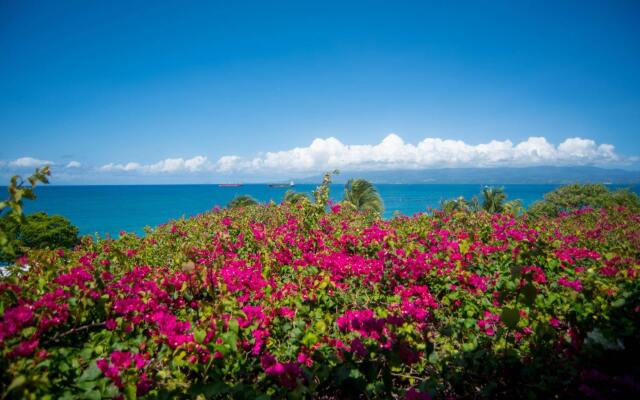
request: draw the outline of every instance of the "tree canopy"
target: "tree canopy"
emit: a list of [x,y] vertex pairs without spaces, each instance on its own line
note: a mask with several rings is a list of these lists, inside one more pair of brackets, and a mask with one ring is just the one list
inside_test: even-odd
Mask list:
[[253,198],[253,197],[246,195],[242,195],[236,197],[229,202],[227,206],[229,208],[233,208],[244,207],[253,206],[258,204],[258,201]]
[[600,184],[573,184],[560,187],[544,195],[544,199],[535,203],[529,208],[529,212],[533,214],[552,216],[556,216],[561,212],[581,209],[586,207],[595,208],[607,208],[619,206],[623,206],[635,211],[640,211],[640,197],[628,189],[620,189],[612,191],[604,185]]

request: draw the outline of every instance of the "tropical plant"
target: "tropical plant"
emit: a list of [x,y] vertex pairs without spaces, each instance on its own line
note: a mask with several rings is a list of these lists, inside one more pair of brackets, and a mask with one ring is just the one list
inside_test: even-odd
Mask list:
[[340,173],[337,169],[330,172],[324,172],[322,183],[315,189],[313,193],[316,206],[318,206],[322,211],[326,207],[329,201],[330,184],[332,180],[332,176]]
[[479,202],[479,200],[477,196],[475,194],[468,203],[468,207],[470,211],[475,212],[477,212],[481,210],[482,208]]
[[640,212],[640,197],[628,189],[619,189],[611,192],[605,185],[599,184],[572,184],[560,187],[544,195],[544,199],[533,204],[529,209],[530,213],[539,215],[556,216],[563,212],[567,212],[580,209],[587,207],[592,208],[607,208],[621,206]]
[[365,179],[350,179],[345,186],[344,191],[343,202],[351,205],[360,211],[372,211],[379,214],[383,212],[384,209],[383,202],[375,186]]
[[253,206],[258,204],[258,201],[256,200],[252,197],[248,195],[240,195],[231,200],[227,205],[228,208],[233,208],[248,207]]
[[308,203],[217,210],[163,224],[142,237],[126,234],[115,240],[87,238],[70,251],[48,250],[30,251],[18,261],[30,265],[28,270],[10,266],[0,278],[0,396],[4,399],[190,398],[194,399],[315,398],[375,399],[478,398],[500,399],[539,398],[638,398],[640,339],[640,215],[628,209],[581,210],[554,217],[462,212],[453,216],[438,212],[385,220],[338,205],[320,214],[318,206]]
[[24,250],[29,249],[47,249],[70,248],[77,244],[79,240],[78,237],[79,229],[62,216],[58,215],[54,215],[50,216],[43,212],[38,212],[25,217],[23,222],[19,223],[12,219],[5,216],[0,219],[0,229],[9,233],[10,241],[14,243],[16,248],[13,255],[0,254],[0,261],[13,261],[15,257],[24,254]]
[[48,215],[43,212],[37,212],[26,217],[25,222],[20,228],[18,239],[27,247],[41,249],[48,248],[52,249],[61,248],[70,248],[78,243],[78,237],[79,229],[75,226],[66,218],[60,215]]
[[518,199],[505,202],[503,206],[503,212],[509,214],[513,215],[517,215],[522,213],[526,210],[525,209],[521,200]]
[[296,204],[309,201],[309,197],[304,193],[295,192],[294,190],[289,190],[285,193],[283,201],[287,203]]
[[22,178],[18,175],[11,177],[8,189],[9,197],[5,200],[0,202],[0,215],[2,219],[5,219],[5,223],[0,224],[0,258],[5,260],[13,258],[18,250],[18,244],[16,241],[16,232],[25,221],[23,209],[23,199],[34,200],[36,197],[34,189],[38,183],[48,184],[48,178],[50,175],[50,168],[46,166],[42,168],[36,168],[34,174],[27,178],[29,186],[26,186]]
[[441,201],[440,205],[440,209],[446,213],[449,213],[459,211],[470,211],[470,205],[468,201],[462,196],[461,196],[456,199],[445,200]]
[[504,209],[504,203],[507,197],[507,196],[503,188],[490,187],[486,186],[482,189],[481,193],[483,200],[482,205],[482,209],[488,212],[495,213],[501,213]]

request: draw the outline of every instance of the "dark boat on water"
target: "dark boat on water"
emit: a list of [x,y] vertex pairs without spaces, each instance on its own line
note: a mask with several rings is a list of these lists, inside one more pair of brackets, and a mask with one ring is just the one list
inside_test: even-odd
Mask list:
[[226,184],[222,183],[217,185],[219,186],[217,187],[239,187],[243,185],[239,183],[228,183]]

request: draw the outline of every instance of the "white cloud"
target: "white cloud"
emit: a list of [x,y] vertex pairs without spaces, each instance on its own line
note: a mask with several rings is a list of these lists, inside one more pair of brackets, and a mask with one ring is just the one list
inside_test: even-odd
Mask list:
[[166,159],[157,163],[148,166],[149,172],[174,172],[178,171],[197,172],[210,168],[210,164],[206,156],[196,156],[190,159],[174,158]]
[[556,147],[543,137],[531,137],[515,145],[509,140],[501,141],[493,140],[488,143],[473,145],[457,140],[434,138],[426,138],[417,144],[405,143],[403,139],[395,134],[390,134],[379,143],[372,145],[347,145],[332,137],[326,139],[316,138],[309,146],[274,152],[269,152],[264,155],[248,158],[231,155],[221,157],[215,165],[218,172],[257,171],[313,172],[336,168],[352,170],[403,169],[458,167],[515,166],[550,165],[583,165],[587,164],[600,165],[621,163],[628,160],[616,154],[613,146],[608,144],[597,145],[593,140],[578,138],[569,138]]
[[47,165],[52,165],[56,164],[51,161],[46,160],[42,160],[30,157],[21,157],[9,162],[8,165],[9,167],[18,168],[32,168],[39,167]]
[[67,164],[66,164],[65,168],[79,168],[83,165],[80,162],[76,161],[71,161]]
[[104,165],[98,169],[105,172],[122,171],[134,171],[140,169],[142,166],[139,164],[134,162],[130,162],[126,164],[117,164],[111,163]]
[[189,159],[177,158],[170,158],[151,164],[144,165],[135,162],[131,162],[124,164],[120,164],[110,163],[102,166],[98,170],[105,172],[115,172],[113,171],[130,172],[135,171],[148,174],[186,172],[196,172],[212,170],[213,166],[206,156],[196,156]]

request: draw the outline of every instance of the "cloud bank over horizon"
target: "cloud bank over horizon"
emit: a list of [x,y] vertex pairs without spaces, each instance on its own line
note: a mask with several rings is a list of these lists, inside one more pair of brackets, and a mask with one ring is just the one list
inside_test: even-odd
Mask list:
[[216,174],[223,176],[284,176],[302,176],[333,169],[365,171],[447,168],[553,166],[581,166],[588,165],[605,167],[631,165],[638,161],[638,157],[629,157],[618,154],[614,146],[606,143],[598,144],[594,140],[576,137],[568,138],[556,146],[543,137],[532,137],[520,142],[492,140],[488,143],[468,144],[463,141],[437,138],[426,138],[416,144],[407,143],[399,136],[392,133],[376,144],[345,144],[334,137],[314,139],[309,146],[264,153],[249,157],[234,155],[224,155],[215,162],[201,154],[190,158],[169,158],[148,164],[131,161],[123,163],[114,162],[93,166],[75,161],[60,163],[29,157],[22,157],[8,161],[0,161],[0,170],[9,171],[26,169],[46,165],[59,165],[65,174],[78,176],[82,175],[96,177],[133,175],[144,176],[209,176]]
[[386,170],[442,168],[553,165],[558,166],[581,165],[597,165],[601,166],[625,164],[636,160],[618,155],[611,144],[598,144],[593,140],[576,137],[567,139],[557,146],[550,143],[543,137],[530,137],[526,140],[516,144],[508,140],[503,141],[493,140],[488,143],[474,145],[468,144],[463,141],[437,138],[426,138],[417,144],[406,143],[401,137],[395,134],[389,134],[380,143],[372,145],[347,145],[332,136],[326,139],[316,138],[309,146],[268,153],[251,158],[245,158],[235,155],[223,156],[215,164],[216,170],[223,172],[257,171],[272,170],[295,172],[315,172],[322,170],[335,168],[353,170]]

